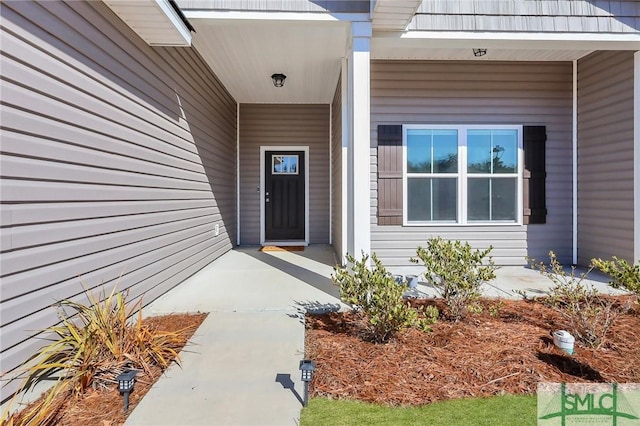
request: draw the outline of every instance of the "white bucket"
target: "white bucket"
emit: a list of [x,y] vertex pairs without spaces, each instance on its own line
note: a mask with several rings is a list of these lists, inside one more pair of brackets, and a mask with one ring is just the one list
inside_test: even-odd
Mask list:
[[558,330],[553,333],[553,340],[555,345],[566,352],[570,355],[574,354],[573,353],[574,349],[575,338],[568,332],[564,330]]

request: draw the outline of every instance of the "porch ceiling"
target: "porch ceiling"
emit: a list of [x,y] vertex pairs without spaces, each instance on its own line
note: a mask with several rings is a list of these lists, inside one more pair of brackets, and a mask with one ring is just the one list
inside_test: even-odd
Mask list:
[[[341,65],[341,59],[345,54],[348,32],[348,23],[335,21],[302,21],[239,19],[196,19],[189,17],[190,21],[197,31],[193,36],[193,44],[238,103],[330,103],[334,94]],[[283,88],[275,88],[270,77],[275,73],[284,73],[287,77]]]
[[[583,33],[575,34],[553,33],[528,33],[522,32],[512,33],[486,32],[407,31],[403,32],[375,32],[372,41],[372,59],[459,60],[501,60],[524,61],[568,61],[578,59],[596,50],[637,50],[640,46],[640,36],[636,34],[599,34]],[[473,53],[474,48],[487,48],[486,56],[475,57]]]
[[392,47],[385,44],[384,42],[374,38],[372,42],[372,59],[401,60],[465,60],[498,61],[570,61],[583,57],[592,51],[578,50],[554,50],[536,49],[532,50],[487,48],[487,54],[481,57],[474,57],[473,48],[483,48],[487,47],[480,43],[464,48],[436,48],[414,47],[405,46],[399,47]]
[[[592,49],[574,48],[558,48],[538,46],[528,46],[504,43],[500,45],[487,40],[464,40],[423,39],[417,38],[413,39],[403,38],[399,36],[379,36],[372,39],[372,59],[384,59],[399,60],[403,59],[424,60],[473,60],[506,61],[569,61],[580,58],[592,52]],[[486,55],[479,57],[474,56],[473,48],[483,48],[487,49]]]

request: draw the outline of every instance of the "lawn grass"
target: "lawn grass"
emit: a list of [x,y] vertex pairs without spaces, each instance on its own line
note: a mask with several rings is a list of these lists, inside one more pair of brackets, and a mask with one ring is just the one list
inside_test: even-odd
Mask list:
[[339,400],[331,400],[324,398],[314,398],[310,400],[309,406],[302,410],[300,426],[315,426],[330,425],[334,426],[359,425],[467,425],[471,426],[528,425],[536,425],[536,396],[519,396],[507,395],[499,397],[451,400],[418,407],[389,407],[353,401]]

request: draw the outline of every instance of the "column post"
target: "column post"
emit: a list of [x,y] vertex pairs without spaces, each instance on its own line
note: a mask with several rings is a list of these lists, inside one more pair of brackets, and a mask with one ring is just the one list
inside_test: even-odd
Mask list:
[[352,22],[351,27],[351,46],[348,59],[348,97],[349,111],[348,180],[348,252],[359,259],[363,252],[368,255],[371,251],[370,228],[370,110],[370,42],[372,34],[372,27],[371,22]]

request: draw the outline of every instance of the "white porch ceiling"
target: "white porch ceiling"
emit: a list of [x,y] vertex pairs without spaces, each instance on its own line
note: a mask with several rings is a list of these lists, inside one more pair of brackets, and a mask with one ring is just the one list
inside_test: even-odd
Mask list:
[[[434,31],[430,32],[422,31],[390,32],[375,32],[372,41],[372,59],[457,60],[497,60],[520,61],[569,61],[578,59],[596,50],[637,50],[640,46],[640,37],[635,34],[583,34],[537,33],[456,32]],[[487,54],[481,57],[474,57],[473,48],[487,48]]]
[[[197,31],[193,36],[193,44],[238,103],[331,103],[341,68],[341,58],[345,56],[349,28],[348,23],[335,21],[292,21],[188,18]],[[284,73],[287,77],[283,88],[275,88],[270,77],[275,73]]]
[[592,52],[583,50],[552,50],[534,49],[534,50],[487,48],[487,54],[476,58],[473,53],[473,48],[486,48],[482,43],[464,48],[443,48],[399,46],[390,45],[383,40],[373,38],[371,59],[378,60],[469,60],[492,61],[570,61],[580,58]]

